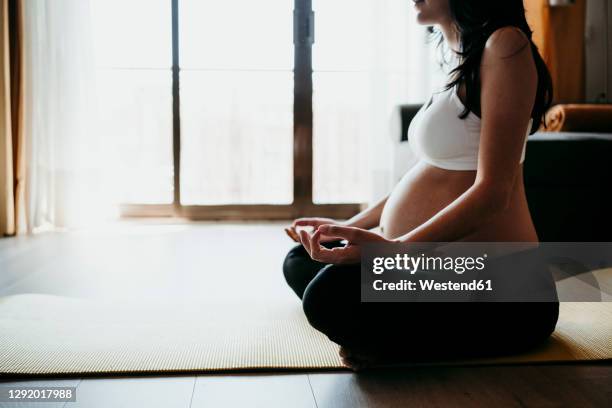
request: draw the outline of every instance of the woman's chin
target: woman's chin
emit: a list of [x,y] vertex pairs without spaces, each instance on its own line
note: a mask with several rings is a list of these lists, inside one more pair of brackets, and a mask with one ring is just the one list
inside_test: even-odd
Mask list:
[[431,25],[435,24],[432,20],[430,13],[427,13],[426,10],[422,10],[417,8],[416,10],[415,8],[415,14],[416,22],[421,25]]
[[419,25],[423,25],[426,26],[433,25],[433,23],[428,19],[420,13],[417,13],[416,20]]

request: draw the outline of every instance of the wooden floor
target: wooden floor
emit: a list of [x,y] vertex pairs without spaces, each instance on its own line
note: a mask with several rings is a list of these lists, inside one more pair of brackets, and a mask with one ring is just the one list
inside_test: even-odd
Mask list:
[[[73,403],[31,403],[32,407],[67,406],[90,407],[423,407],[612,407],[612,366],[608,364],[563,364],[553,365],[471,367],[429,367],[372,371],[356,374],[349,372],[252,373],[216,375],[61,378],[28,380],[0,378],[0,386],[77,386],[77,401]],[[243,296],[261,296],[257,275],[263,273],[277,274],[279,278],[266,280],[275,283],[264,289],[267,296],[294,296],[283,284],[280,266],[283,255],[293,245],[285,237],[279,224],[141,224],[131,223],[68,233],[51,233],[29,238],[0,239],[0,296],[27,293],[42,293],[93,298],[126,298],[181,297],[222,296],[218,289],[203,285],[207,273],[216,273],[219,281],[243,292]],[[240,274],[242,282],[237,282],[233,271],[253,272]],[[0,403],[0,407],[29,405]]]

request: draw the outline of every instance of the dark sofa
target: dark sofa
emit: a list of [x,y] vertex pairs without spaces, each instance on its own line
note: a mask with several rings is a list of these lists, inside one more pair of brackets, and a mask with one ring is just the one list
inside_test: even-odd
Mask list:
[[[612,241],[612,134],[578,133],[538,133],[529,137],[524,172],[527,197],[532,216],[541,241],[556,242],[587,242]],[[408,127],[420,105],[406,105],[400,107],[402,128],[401,140],[406,143]]]

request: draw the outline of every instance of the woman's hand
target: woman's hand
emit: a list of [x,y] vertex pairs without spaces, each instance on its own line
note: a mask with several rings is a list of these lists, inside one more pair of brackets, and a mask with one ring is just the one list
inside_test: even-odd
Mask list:
[[[311,227],[313,231],[322,225],[344,225],[342,222],[327,218],[308,217],[310,218],[300,218],[295,220],[290,227],[285,228],[285,231],[290,238],[296,242],[300,242],[298,227],[306,228]],[[322,236],[320,242],[324,242],[337,241],[342,239],[340,238],[330,236]]]
[[[365,243],[374,242],[393,242],[371,231],[357,228],[337,225],[326,225],[319,226],[313,235],[301,229],[298,234],[301,242],[313,260],[330,264],[346,264],[359,263],[361,259],[361,245]],[[329,249],[321,245],[321,237],[331,236],[348,241],[346,246]]]

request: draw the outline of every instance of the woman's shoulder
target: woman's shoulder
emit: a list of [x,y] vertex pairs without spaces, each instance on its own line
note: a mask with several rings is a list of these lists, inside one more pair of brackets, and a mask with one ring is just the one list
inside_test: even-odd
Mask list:
[[501,58],[505,59],[519,54],[524,50],[529,49],[530,41],[526,34],[520,29],[514,26],[506,26],[496,29],[489,37],[485,45],[484,54],[485,57],[497,58]]

